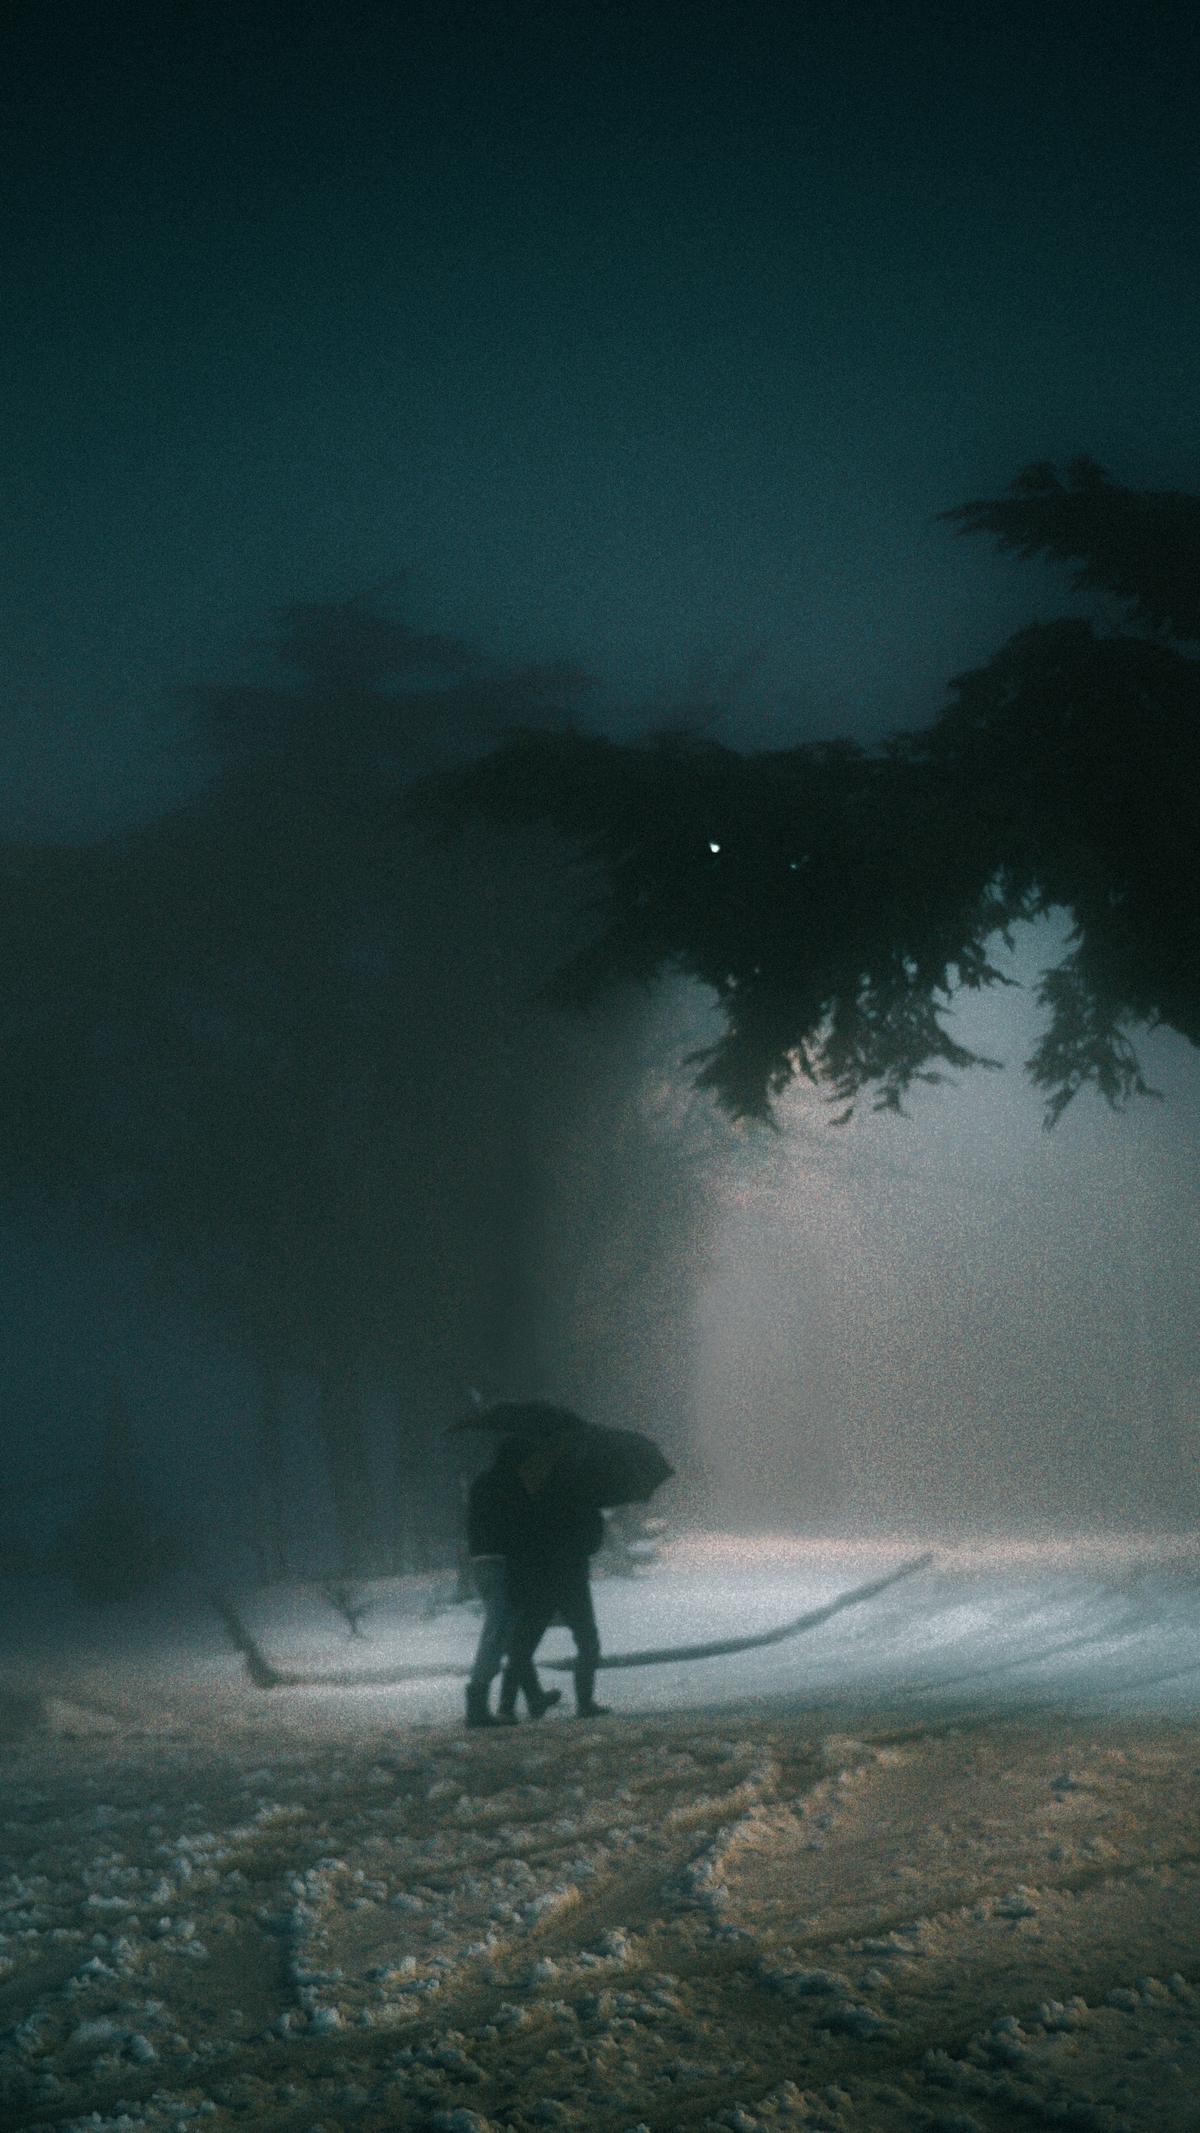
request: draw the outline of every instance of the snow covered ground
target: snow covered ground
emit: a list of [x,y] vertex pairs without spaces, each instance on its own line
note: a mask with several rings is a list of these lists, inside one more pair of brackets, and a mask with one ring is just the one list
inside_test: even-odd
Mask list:
[[[997,2133],[1011,2126],[1196,2133],[1200,2121],[1200,1552],[1188,1541],[1107,1541],[941,1550],[933,1567],[794,1640],[730,1657],[602,1674],[610,1718],[466,1735],[457,1720],[465,1668],[476,1621],[417,1580],[370,1587],[357,1631],[314,1589],[226,1595],[258,1665],[318,1680],[264,1690],[217,1611],[181,1598],[169,1618],[133,1608],[87,1618],[45,1583],[9,1584],[0,1636],[0,2127],[213,2127],[479,2133],[492,2129],[828,2128],[830,2133]],[[746,1634],[813,1609],[912,1555],[914,1543],[731,1542],[679,1542],[645,1578],[598,1583],[597,1607],[607,1651]]]

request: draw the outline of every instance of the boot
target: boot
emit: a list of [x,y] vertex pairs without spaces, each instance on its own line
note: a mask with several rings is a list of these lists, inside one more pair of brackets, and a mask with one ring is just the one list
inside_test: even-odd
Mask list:
[[511,1726],[517,1724],[516,1703],[518,1685],[510,1665],[506,1665],[502,1676],[496,1723]]
[[595,1674],[595,1667],[584,1663],[576,1663],[575,1671],[576,1715],[580,1717],[592,1717],[609,1714],[610,1708],[595,1702],[593,1693]]
[[488,1706],[488,1685],[484,1683],[468,1682],[466,1689],[466,1723],[468,1727],[484,1727],[493,1726],[497,1723]]
[[536,1695],[527,1697],[530,1720],[540,1720],[547,1710],[561,1703],[562,1693],[559,1689],[542,1690],[539,1686]]

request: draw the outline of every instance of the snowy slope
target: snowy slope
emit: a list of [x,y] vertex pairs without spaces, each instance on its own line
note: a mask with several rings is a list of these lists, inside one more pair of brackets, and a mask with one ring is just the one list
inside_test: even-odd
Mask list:
[[[1200,1595],[1188,1544],[1107,1543],[962,1553],[802,1639],[730,1660],[612,1673],[604,1685],[615,1716],[586,1726],[555,1713],[538,1727],[467,1736],[458,1727],[462,1678],[259,1691],[211,1611],[182,1605],[168,1622],[130,1610],[92,1624],[45,1589],[12,1590],[0,1667],[4,1852],[0,1897],[0,2124],[8,2127],[341,2129],[532,2133],[543,2126],[628,2129],[824,2127],[838,2133],[994,2133],[1013,2125],[1195,2133],[1200,2117],[1200,1809],[1195,1786]],[[911,1547],[709,1542],[680,1547],[651,1579],[601,1584],[597,1607],[608,1647],[763,1629],[887,1568]],[[428,1586],[376,1588],[360,1635],[310,1592],[237,1596],[272,1658],[332,1674],[467,1661],[475,1622],[463,1609],[427,1616]]]
[[[625,1711],[677,1710],[734,1698],[917,1700],[923,1709],[1013,1706],[1026,1710],[1043,1700],[1074,1710],[1200,1709],[1200,1548],[1190,1536],[1153,1540],[1111,1537],[1069,1543],[940,1549],[930,1569],[802,1637],[729,1658],[619,1670],[604,1686]],[[610,1654],[761,1634],[897,1567],[920,1547],[915,1541],[861,1543],[707,1538],[679,1542],[644,1578],[597,1580],[594,1591],[604,1650]],[[473,1644],[471,1611],[449,1606],[429,1616],[430,1584],[396,1579],[357,1588],[367,1607],[355,1636],[318,1587],[277,1587],[231,1597],[254,1644],[271,1666],[314,1682],[358,1683],[365,1701],[381,1676],[394,1712],[422,1724],[454,1715]],[[538,1657],[550,1667],[571,1653],[565,1631],[551,1630]]]

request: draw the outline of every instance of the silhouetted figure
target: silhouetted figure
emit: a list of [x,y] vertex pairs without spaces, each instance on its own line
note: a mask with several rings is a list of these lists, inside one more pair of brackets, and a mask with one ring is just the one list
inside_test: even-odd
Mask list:
[[584,1486],[581,1469],[573,1455],[579,1425],[571,1422],[524,1445],[518,1439],[506,1468],[505,1551],[507,1600],[511,1615],[500,1701],[501,1717],[512,1716],[518,1691],[535,1700],[542,1696],[533,1658],[544,1631],[555,1621],[564,1621],[576,1644],[575,1679],[576,1706],[579,1716],[603,1715],[605,1707],[595,1704],[593,1691],[600,1649],[590,1587],[589,1560],[603,1542],[604,1522],[600,1508]]
[[[509,1436],[501,1442],[492,1466],[472,1482],[467,1498],[468,1544],[472,1576],[486,1610],[466,1691],[466,1722],[473,1727],[516,1722],[515,1695],[502,1702],[498,1718],[489,1709],[490,1687],[509,1653],[514,1621],[508,1565],[510,1553],[523,1525],[529,1500],[521,1480],[522,1463],[530,1457],[530,1444]],[[543,1691],[531,1662],[520,1683],[533,1719],[561,1700],[561,1691]]]

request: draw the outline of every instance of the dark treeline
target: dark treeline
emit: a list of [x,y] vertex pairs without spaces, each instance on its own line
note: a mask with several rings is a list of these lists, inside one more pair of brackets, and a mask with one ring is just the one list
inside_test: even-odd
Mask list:
[[[223,764],[209,790],[165,819],[86,847],[9,847],[4,854],[3,1162],[8,1195],[65,1195],[111,1232],[146,1245],[163,1280],[186,1291],[254,1377],[258,1422],[246,1526],[262,1570],[422,1568],[453,1553],[458,1491],[443,1433],[474,1387],[508,1396],[548,1392],[617,1421],[640,1415],[677,1446],[682,1431],[688,1279],[706,1126],[698,1120],[690,1161],[653,1095],[664,1071],[643,1000],[629,991],[574,1028],[538,1000],[546,976],[584,937],[583,901],[554,835],[480,832],[447,846],[426,829],[411,799],[414,774],[475,755],[510,724],[561,728],[574,714],[582,685],[566,668],[497,672],[453,639],[420,633],[366,601],[293,608],[273,640],[282,682],[196,690],[193,709]],[[315,1412],[332,1510],[293,1502],[299,1416]]]

